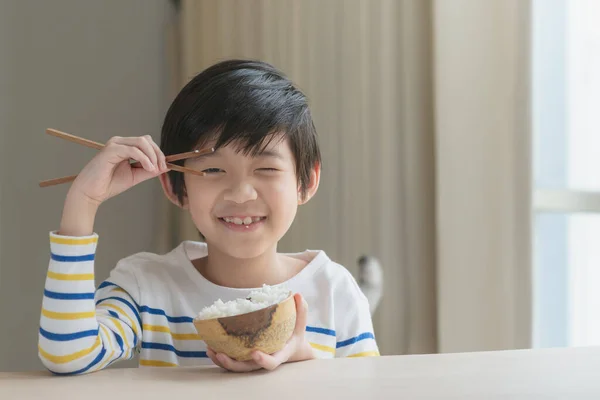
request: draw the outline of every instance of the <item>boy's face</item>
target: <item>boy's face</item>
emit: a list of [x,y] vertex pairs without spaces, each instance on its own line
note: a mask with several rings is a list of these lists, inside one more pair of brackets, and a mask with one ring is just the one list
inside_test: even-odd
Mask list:
[[[287,139],[281,140],[277,137],[272,140],[262,153],[256,156],[246,155],[237,148],[235,143],[219,149],[210,155],[186,161],[186,166],[205,172],[205,176],[184,175],[187,197],[184,207],[188,209],[197,228],[205,237],[207,244],[221,252],[236,258],[254,258],[274,248],[290,227],[295,217],[298,205],[303,202],[300,192],[295,171],[295,161]],[[318,184],[319,167],[312,173],[311,183],[305,201],[313,195]]]

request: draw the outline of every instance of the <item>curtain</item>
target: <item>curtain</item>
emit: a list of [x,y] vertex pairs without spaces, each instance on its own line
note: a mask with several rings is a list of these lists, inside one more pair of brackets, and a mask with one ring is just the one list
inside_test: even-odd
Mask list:
[[531,346],[531,246],[531,153],[529,117],[529,0],[472,1],[468,0],[438,0],[434,2],[435,93],[437,189],[436,208],[439,345],[443,352],[522,348]]
[[[494,185],[474,186],[466,166],[477,169],[473,163],[485,161],[482,153],[461,149],[461,141],[454,140],[454,134],[476,137],[482,130],[462,131],[479,126],[469,120],[469,108],[462,108],[453,93],[454,73],[466,74],[452,54],[452,47],[465,37],[437,38],[460,28],[462,11],[452,8],[455,2],[423,0],[300,0],[183,0],[179,2],[179,19],[171,34],[173,94],[194,75],[219,60],[234,57],[257,58],[271,63],[288,74],[309,97],[324,159],[321,184],[317,196],[301,208],[292,227],[280,244],[280,251],[322,249],[357,277],[357,259],[364,254],[376,256],[384,267],[385,284],[382,302],[374,315],[375,332],[383,354],[407,354],[494,348],[513,343],[496,339],[490,328],[472,330],[494,320],[485,313],[514,312],[518,303],[528,307],[525,299],[508,299],[517,267],[529,268],[513,253],[504,251],[520,244],[509,238],[518,228],[516,219],[499,227],[490,225],[511,214],[523,185],[506,194],[493,205],[510,210],[478,224],[471,220],[463,233],[464,219],[475,213],[459,201],[461,194],[453,190],[471,185],[470,206],[493,196]],[[505,156],[510,156],[516,130],[516,106],[508,107],[514,96],[490,113],[500,121],[511,111],[512,119],[497,127],[489,132],[490,152],[509,133]],[[199,238],[188,216],[169,207],[169,228],[162,239],[168,248],[182,240]],[[498,57],[506,62],[481,79],[508,72],[511,81],[519,77],[512,50],[518,39],[514,34]],[[467,244],[477,234],[488,247],[483,258]],[[504,165],[482,170],[481,182],[494,182]],[[506,280],[488,297],[484,291],[499,275]],[[501,27],[497,20],[492,37],[502,36],[508,27]],[[455,115],[462,115],[461,124],[444,127]],[[481,308],[470,319],[463,316],[474,308],[473,300]],[[495,87],[486,88],[480,97],[496,96]],[[496,156],[491,160],[506,163],[515,159]],[[489,274],[477,273],[483,260]],[[477,191],[490,189],[489,197],[477,195]],[[497,301],[510,301],[511,306],[497,306]],[[507,188],[513,175],[503,175]],[[463,326],[451,326],[455,317]],[[510,265],[511,276],[501,272]],[[504,237],[506,242],[495,242],[495,237]],[[463,1],[473,9],[476,2]],[[446,71],[446,63],[455,68]],[[498,323],[508,322],[499,316]],[[493,256],[504,254],[498,261]]]

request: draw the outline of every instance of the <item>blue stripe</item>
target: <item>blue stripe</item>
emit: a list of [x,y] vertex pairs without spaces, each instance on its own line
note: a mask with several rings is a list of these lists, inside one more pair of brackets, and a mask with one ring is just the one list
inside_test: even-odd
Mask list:
[[[118,285],[108,281],[104,281],[98,286],[97,290],[98,290],[102,289],[106,287],[113,286],[122,289],[127,293],[127,291]],[[136,307],[139,311],[139,305],[135,301],[133,298],[131,299],[136,306]]]
[[108,300],[115,300],[120,302],[126,305],[134,314],[135,315],[141,330],[142,324],[142,322],[138,311],[136,307],[133,306],[130,302],[125,299],[118,297],[107,297],[109,298],[104,298],[97,301],[95,305],[99,305],[102,302]]
[[51,254],[51,259],[55,261],[64,262],[76,262],[89,261],[93,261],[95,257],[95,254],[82,255],[78,256],[71,256],[59,255],[52,253]]
[[54,299],[65,300],[83,300],[94,299],[94,293],[65,293],[55,292],[44,290],[44,296]]
[[332,330],[323,328],[308,326],[306,328],[306,332],[313,332],[327,335],[336,337],[336,333],[335,330]]
[[69,341],[78,339],[86,337],[97,336],[99,330],[90,330],[78,332],[74,333],[64,334],[53,333],[45,330],[40,327],[39,331],[42,336],[47,339],[55,341]]
[[113,333],[120,348],[121,354],[120,352],[119,358],[121,357],[124,352],[124,344],[123,339],[118,333],[114,332]]
[[117,286],[117,285],[108,281],[104,281],[98,286],[97,290],[110,286]]
[[[108,310],[109,315],[122,322],[126,325],[129,326],[128,324],[123,321],[122,320],[116,312],[112,310]],[[137,344],[137,339],[138,341],[137,335],[133,334],[134,340],[134,348]],[[117,341],[119,341],[120,337],[116,332],[112,332],[117,336]],[[122,338],[121,341],[121,351],[123,352],[122,342]],[[129,327],[132,329],[133,331],[133,327]]]
[[117,359],[121,357],[124,351],[123,343],[124,344],[122,337],[116,332],[107,327],[108,331],[114,335],[117,342],[120,348],[121,353]]
[[150,342],[142,342],[142,348],[149,349],[157,349],[170,351],[175,353],[178,357],[193,358],[206,358],[208,357],[205,351],[182,351],[175,349],[172,345],[160,343]]
[[106,350],[103,346],[102,350],[94,360],[89,364],[85,367],[79,370],[73,372],[65,373],[61,373],[53,371],[51,369],[47,369],[52,373],[61,376],[76,375],[84,373],[97,364],[102,360],[106,353]]
[[150,314],[159,315],[165,316],[168,321],[171,322],[176,323],[193,322],[193,318],[185,316],[175,317],[173,317],[166,315],[165,311],[161,310],[162,309],[157,309],[146,306],[141,306],[140,308],[140,312],[145,312]]
[[344,347],[355,343],[366,339],[375,339],[375,338],[373,334],[374,333],[366,332],[355,337],[341,342],[337,342],[336,344],[336,348]]

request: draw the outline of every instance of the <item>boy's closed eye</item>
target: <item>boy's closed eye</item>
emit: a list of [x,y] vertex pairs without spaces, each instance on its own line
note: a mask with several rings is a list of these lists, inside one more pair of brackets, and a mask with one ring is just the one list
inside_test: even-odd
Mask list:
[[259,168],[255,169],[258,171],[271,172],[276,172],[280,171],[280,169],[273,167],[261,167],[263,168]]
[[[221,173],[225,172],[225,171],[219,168],[208,168],[201,171],[207,174],[212,174]],[[280,171],[280,169],[271,167],[266,167],[264,168],[259,168],[255,169],[258,171],[269,172],[276,172]]]
[[225,171],[219,168],[208,168],[201,171],[205,173],[206,174],[215,174],[225,172]]

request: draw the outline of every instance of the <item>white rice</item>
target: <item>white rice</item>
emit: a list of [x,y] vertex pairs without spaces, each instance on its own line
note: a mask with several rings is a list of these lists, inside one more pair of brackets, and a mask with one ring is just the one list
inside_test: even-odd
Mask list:
[[262,309],[280,302],[286,299],[290,295],[290,291],[284,287],[276,287],[263,285],[262,289],[251,291],[248,298],[242,298],[231,301],[225,302],[219,299],[210,306],[203,308],[198,315],[196,319],[203,320],[238,315]]

